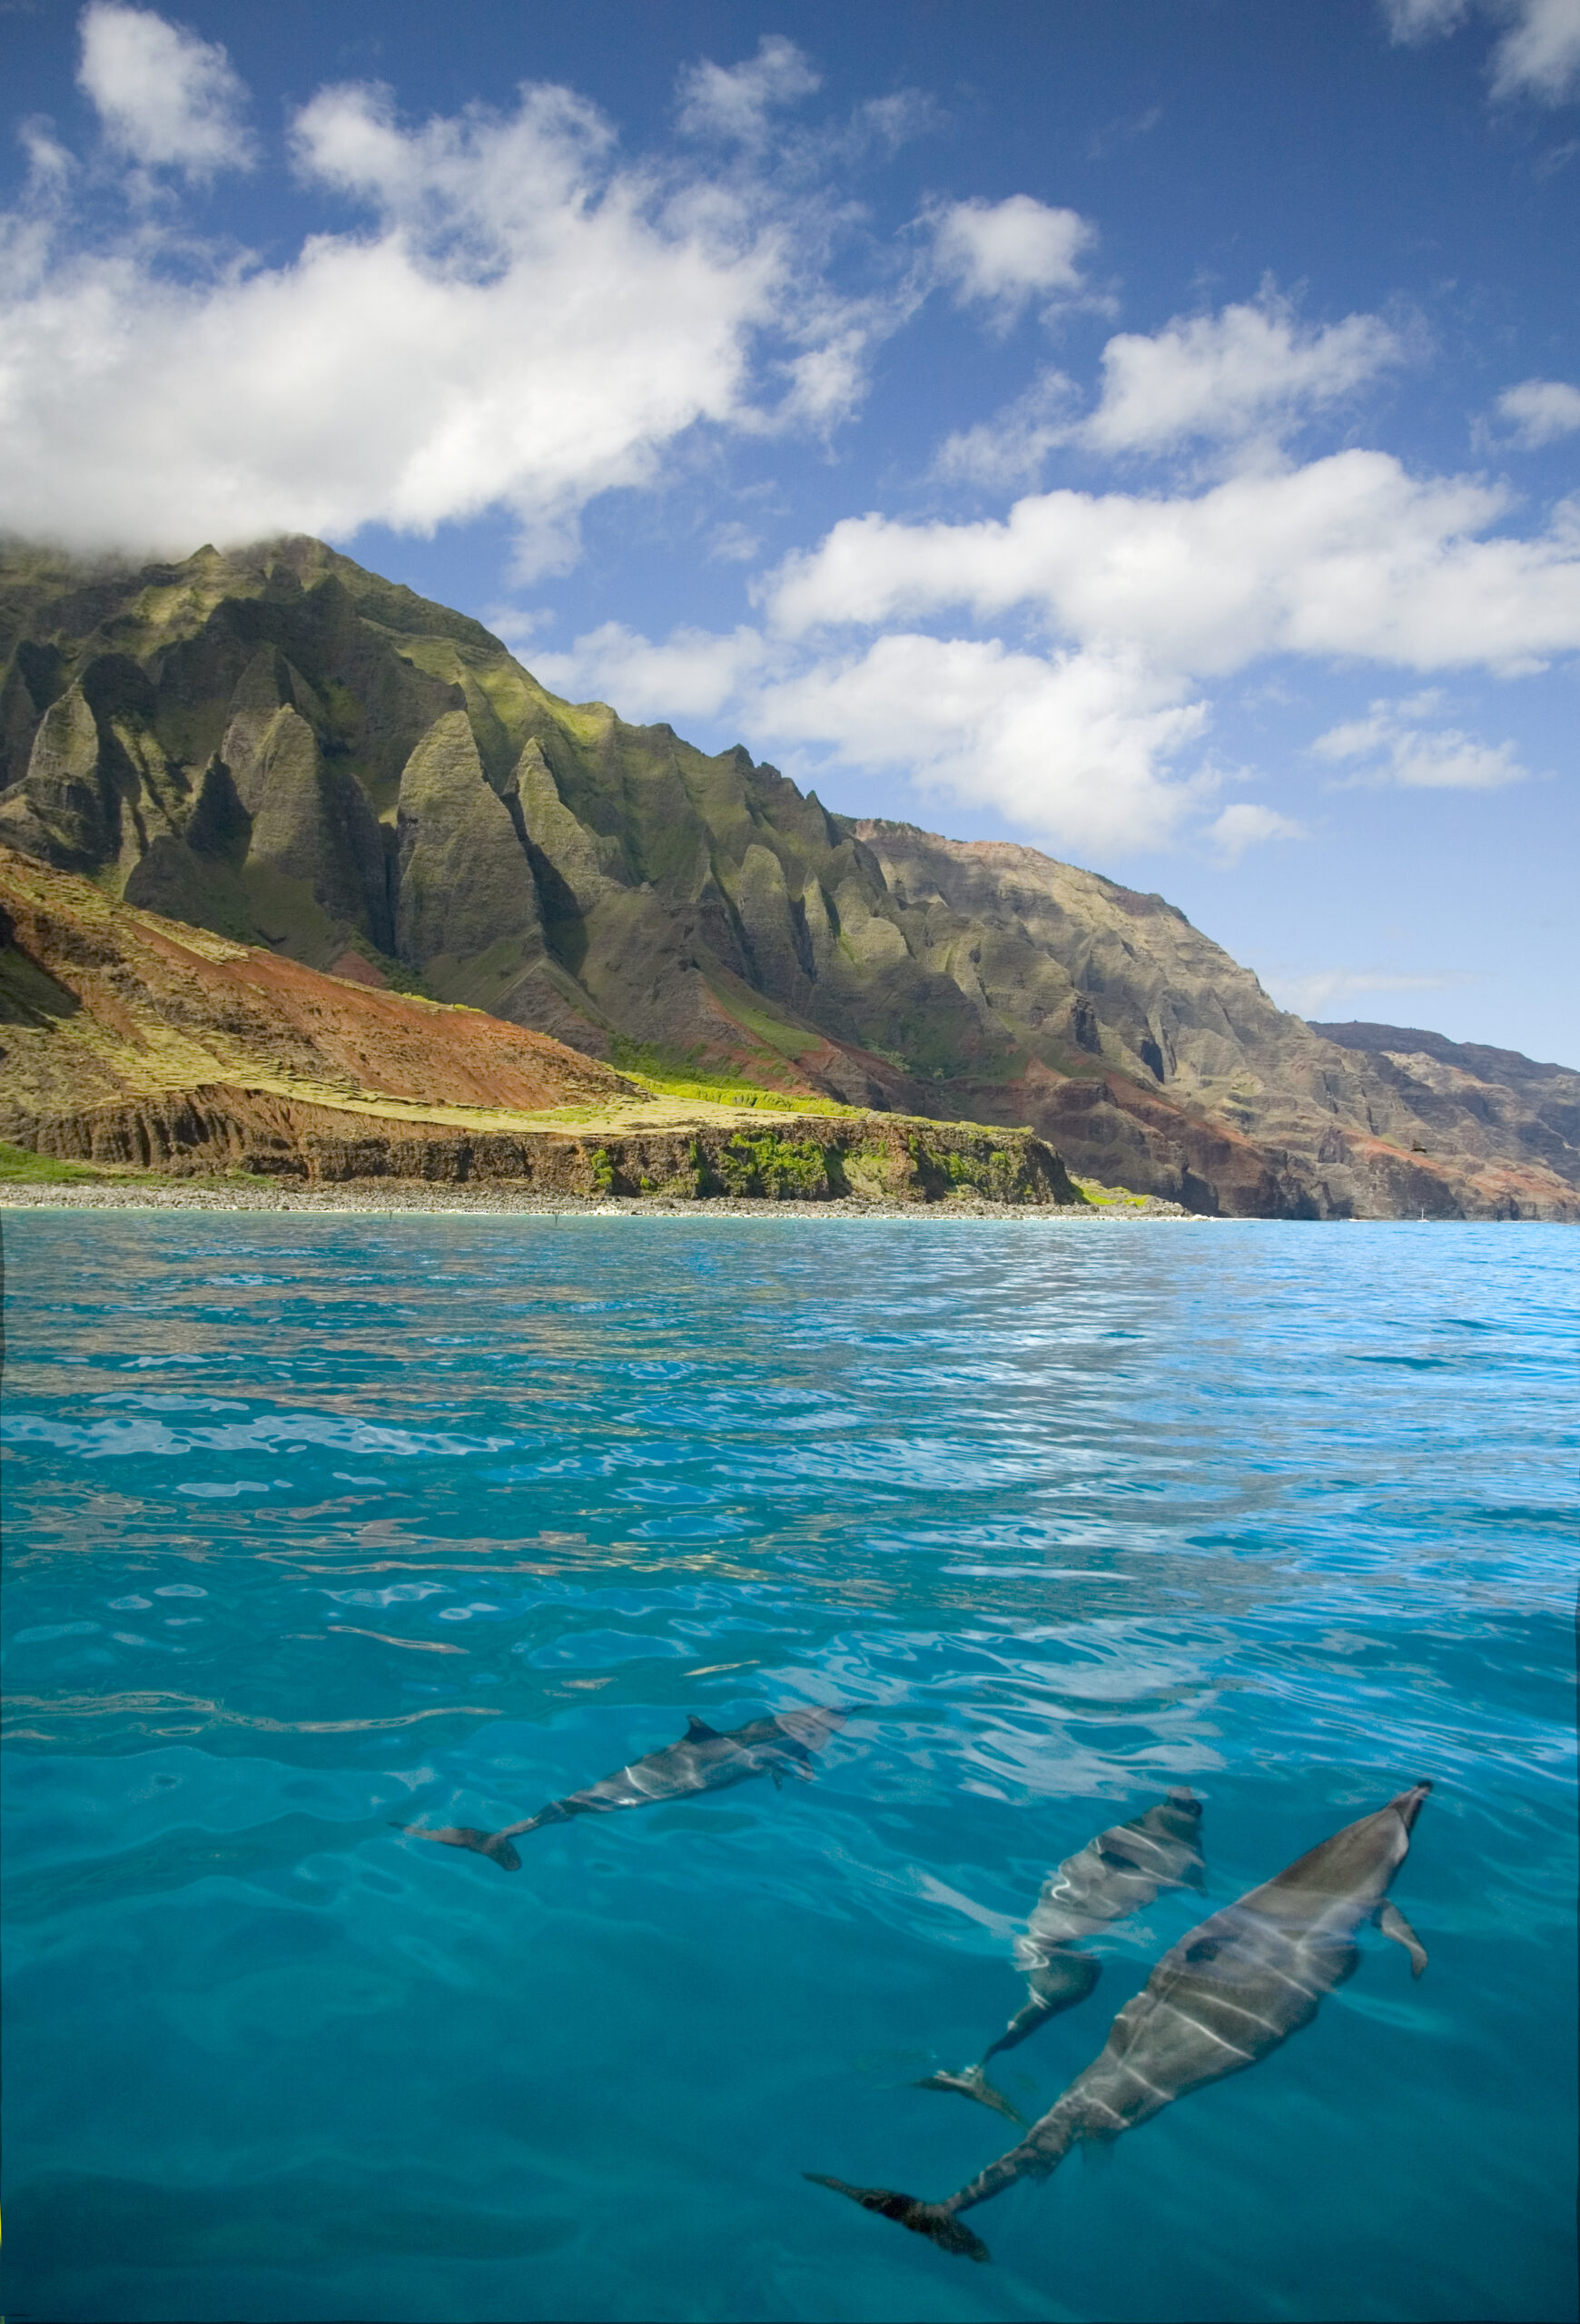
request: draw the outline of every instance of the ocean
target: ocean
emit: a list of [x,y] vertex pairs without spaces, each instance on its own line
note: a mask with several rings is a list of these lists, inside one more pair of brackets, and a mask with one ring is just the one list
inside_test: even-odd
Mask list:
[[[28,1211],[5,1215],[5,2314],[6,2319],[1550,2319],[1576,2314],[1575,1379],[1580,1237],[1562,1226],[820,1218],[333,1216]],[[1016,2140],[1012,2123],[918,2080],[977,2058],[1026,1996],[1012,1947],[1049,1871],[1105,1827],[1188,1786],[1200,1801],[1206,1894],[1170,1888],[1089,1944],[1102,1970],[1092,1994],[992,2063],[1001,2091],[1032,2117],[1101,2050],[1111,2016],[1187,1928],[1419,1777],[1434,1784],[1392,1893],[1430,1956],[1425,1974],[1370,1930],[1355,1975],[1274,2055],[971,2212],[992,2260],[975,2266],[806,2181],[808,2171],[942,2198]],[[794,1779],[573,1817],[520,1837],[518,1870],[393,1828],[511,1824],[686,1733],[820,1706],[847,1714]]]

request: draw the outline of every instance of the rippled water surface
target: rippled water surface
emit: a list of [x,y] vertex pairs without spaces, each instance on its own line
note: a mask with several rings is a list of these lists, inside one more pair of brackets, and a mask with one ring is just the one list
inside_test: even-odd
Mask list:
[[[1575,2313],[1575,1316],[1580,1240],[1566,1228],[37,1213],[5,1218],[5,2315],[17,2319],[1543,2319]],[[974,2058],[1022,1998],[1010,1949],[1047,1869],[1108,1825],[1185,1782],[1202,1798],[1208,1900],[1168,1893],[1103,1941],[1097,1992],[996,2064],[1009,2096],[1034,2115],[1100,2048],[1112,2013],[1188,1925],[1421,1775],[1436,1784],[1393,1891],[1431,1955],[1424,1978],[1378,1936],[1312,2026],[1253,2071],[1190,2096],[1107,2152],[972,2212],[994,2260],[976,2268],[805,2181],[806,2169],[942,2197],[1013,2141],[1010,2124],[915,2079]],[[811,1783],[769,1784],[555,1826],[522,1839],[519,1871],[400,1836],[390,1820],[497,1827],[682,1734],[814,1703],[852,1711]]]

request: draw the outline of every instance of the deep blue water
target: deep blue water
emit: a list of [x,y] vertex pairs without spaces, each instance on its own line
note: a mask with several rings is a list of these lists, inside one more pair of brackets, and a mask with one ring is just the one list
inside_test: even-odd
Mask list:
[[[19,2319],[1558,2319],[1575,2312],[1575,1368],[1580,1238],[1567,1228],[82,1214],[5,1216],[5,2316]],[[1047,1869],[1181,1781],[1203,1798],[1208,1901],[1168,1895],[1107,1940],[1096,1994],[998,2063],[1002,2086],[1033,2114],[1100,2049],[1112,2014],[1183,1929],[1420,1775],[1436,1783],[1393,1892],[1431,1955],[1423,1980],[1379,1937],[1312,2026],[1253,2071],[1189,2097],[1111,2150],[973,2211],[994,2264],[975,2268],[805,2181],[805,2169],[942,2197],[1014,2139],[994,2114],[911,2083],[974,2057],[1022,1997],[1010,1946]],[[816,1779],[573,1821],[524,1838],[518,1873],[391,1831],[390,1817],[497,1826],[679,1736],[690,1711],[720,1727],[808,1702],[853,1707]]]

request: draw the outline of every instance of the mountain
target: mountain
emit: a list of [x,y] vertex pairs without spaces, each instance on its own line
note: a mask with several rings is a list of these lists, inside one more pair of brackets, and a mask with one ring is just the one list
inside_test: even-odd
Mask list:
[[923,1121],[746,1090],[749,1104],[656,1094],[558,1041],[474,1010],[342,980],[113,899],[89,880],[0,845],[0,1137],[60,1160],[190,1173],[232,1167],[293,1180],[507,1181],[535,1193],[819,1200],[849,1196],[909,1203],[978,1198],[1039,1206],[1083,1204],[1056,1154],[1030,1133]]
[[548,694],[480,625],[378,577],[316,541],[297,538],[164,566],[83,568],[44,550],[15,545],[0,560],[0,841],[142,907],[346,979],[465,1004],[649,1075],[726,1076],[907,1114],[1034,1128],[1081,1171],[1210,1210],[1263,1216],[1580,1216],[1579,1077],[1553,1068],[1474,1068],[1335,1039],[1274,1007],[1256,980],[1165,902],[1020,846],[964,842],[835,813],[742,748],[705,755],[664,725],[632,726],[602,704],[570,705]]

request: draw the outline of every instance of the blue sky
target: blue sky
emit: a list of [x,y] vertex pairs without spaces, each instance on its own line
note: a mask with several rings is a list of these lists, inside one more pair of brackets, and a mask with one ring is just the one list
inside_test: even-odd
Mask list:
[[740,739],[845,812],[899,815],[963,837],[1012,836],[1168,896],[1304,1014],[1412,1022],[1580,1064],[1575,934],[1580,637],[1580,0],[992,0],[992,5],[447,5],[130,7],[0,0],[0,82],[9,115],[0,365],[0,525],[80,547],[167,552],[301,529],[491,623],[550,685],[718,746]]

